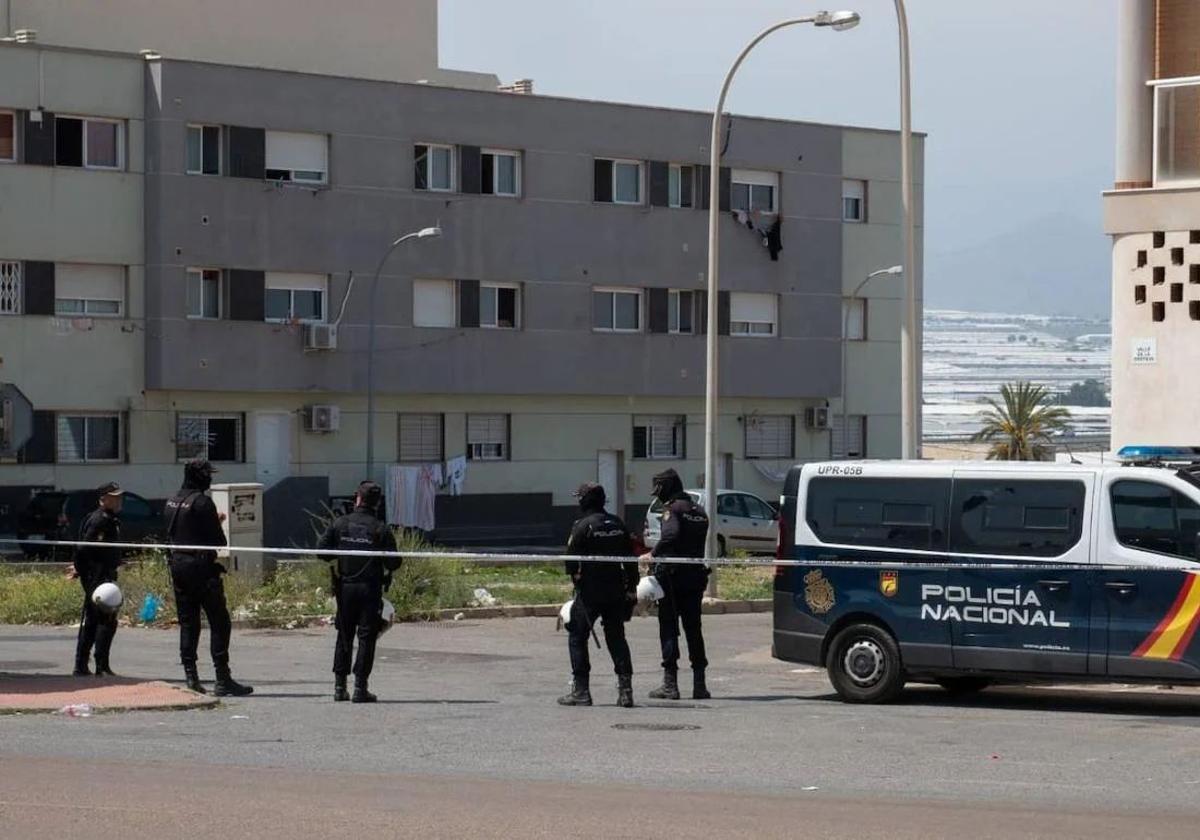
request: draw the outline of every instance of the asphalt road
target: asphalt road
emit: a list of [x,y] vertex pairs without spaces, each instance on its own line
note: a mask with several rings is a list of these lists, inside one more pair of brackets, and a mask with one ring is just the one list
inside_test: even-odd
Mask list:
[[[618,709],[606,654],[593,651],[595,708],[566,710],[553,702],[567,684],[565,638],[548,618],[399,626],[383,638],[373,686],[383,702],[373,707],[332,703],[329,630],[235,632],[234,675],[257,685],[257,694],[211,711],[107,715],[75,720],[49,716],[0,717],[0,838],[157,836],[322,837],[365,827],[389,836],[456,837],[692,836],[947,837],[1191,837],[1200,808],[1200,694],[1121,688],[999,688],[967,700],[954,699],[935,688],[916,687],[890,707],[849,706],[836,701],[823,674],[773,661],[769,654],[769,615],[707,617],[714,700],[666,707],[643,699],[657,676],[655,624],[644,617],[631,623],[639,708]],[[63,671],[71,662],[71,631],[0,626],[0,671]],[[177,678],[174,632],[123,629],[117,636],[113,667],[126,676]]]

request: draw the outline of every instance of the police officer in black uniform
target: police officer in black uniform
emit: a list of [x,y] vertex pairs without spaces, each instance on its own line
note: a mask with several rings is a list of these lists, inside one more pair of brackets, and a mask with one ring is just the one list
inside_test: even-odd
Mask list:
[[[199,693],[206,693],[197,673],[197,655],[201,628],[200,617],[202,610],[210,627],[210,647],[216,675],[215,696],[244,696],[252,693],[253,688],[237,683],[231,676],[228,651],[231,632],[231,621],[227,606],[221,577],[227,570],[216,561],[216,551],[198,549],[172,549],[168,557],[180,629],[180,653],[188,688]],[[173,545],[222,547],[227,544],[220,517],[212,500],[207,494],[214,470],[207,460],[198,459],[185,463],[183,487],[165,506],[168,539]]]
[[709,571],[705,565],[662,562],[667,558],[704,558],[709,521],[707,513],[684,489],[680,477],[672,468],[654,476],[654,496],[667,507],[662,514],[661,538],[651,552],[644,554],[640,560],[653,563],[651,571],[666,593],[657,606],[664,678],[662,686],[650,692],[651,699],[680,699],[677,676],[679,649],[680,622],[687,640],[688,652],[693,671],[693,699],[707,699],[711,696],[706,686],[705,673],[707,662],[701,626],[701,608]]
[[[323,556],[324,561],[337,563],[334,568],[337,608],[336,624],[337,632],[333,668],[335,679],[334,700],[370,704],[378,698],[367,689],[372,669],[377,638],[380,630],[383,595],[391,583],[391,574],[401,566],[400,557]],[[383,496],[381,486],[365,480],[357,488],[354,511],[336,519],[319,539],[318,548],[326,550],[370,550],[395,552],[397,547],[393,531],[377,516]],[[350,671],[355,636],[358,640],[358,650],[353,666],[355,685],[352,697],[347,690],[347,681]]]
[[559,704],[571,706],[591,706],[590,682],[589,638],[597,621],[602,621],[605,639],[618,679],[618,706],[632,707],[632,661],[624,625],[631,617],[636,598],[638,567],[634,559],[632,538],[624,522],[618,517],[605,511],[606,493],[601,485],[586,482],[576,492],[582,517],[574,523],[567,547],[567,554],[586,556],[624,557],[628,562],[566,561],[565,566],[574,583],[575,593],[568,625],[568,642],[573,678],[572,691],[558,700]]
[[[117,581],[117,569],[121,562],[121,549],[96,546],[78,546],[74,555],[74,571],[83,588],[84,596],[81,623],[78,635],[74,672],[75,676],[89,676],[89,662],[94,644],[96,676],[113,675],[109,662],[110,650],[117,627],[117,615],[102,610],[92,602],[92,594],[101,583]],[[120,542],[120,524],[119,515],[123,500],[122,490],[117,483],[109,482],[97,489],[99,504],[84,520],[79,531],[79,541],[103,543]]]

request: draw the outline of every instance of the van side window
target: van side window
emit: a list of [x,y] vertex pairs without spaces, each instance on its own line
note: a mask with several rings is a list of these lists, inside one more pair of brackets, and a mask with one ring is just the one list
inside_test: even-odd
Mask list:
[[1086,490],[1083,482],[1060,480],[957,479],[954,483],[950,546],[951,553],[1054,557],[1066,553],[1080,541]]
[[944,551],[946,547],[946,521],[951,483],[949,479],[878,479],[814,478],[808,483],[806,517],[810,527],[823,543],[873,547]]
[[1110,491],[1114,525],[1118,542],[1131,548],[1195,560],[1197,533],[1200,529],[1200,506],[1180,493],[1163,485],[1148,481],[1124,480],[1113,483]]

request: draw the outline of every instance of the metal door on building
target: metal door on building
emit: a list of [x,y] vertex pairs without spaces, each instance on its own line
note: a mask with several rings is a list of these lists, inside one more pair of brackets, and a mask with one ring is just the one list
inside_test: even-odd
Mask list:
[[292,416],[285,412],[260,412],[255,415],[255,456],[257,481],[267,488],[290,475]]
[[623,452],[607,450],[598,452],[597,471],[597,481],[604,489],[608,500],[607,510],[623,518],[625,514],[623,459]]

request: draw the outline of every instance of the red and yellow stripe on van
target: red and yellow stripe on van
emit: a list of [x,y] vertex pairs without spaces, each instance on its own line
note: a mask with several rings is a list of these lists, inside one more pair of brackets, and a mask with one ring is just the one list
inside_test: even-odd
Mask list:
[[1200,576],[1187,574],[1173,605],[1155,629],[1133,653],[1133,657],[1164,660],[1177,660],[1182,657],[1200,625]]

